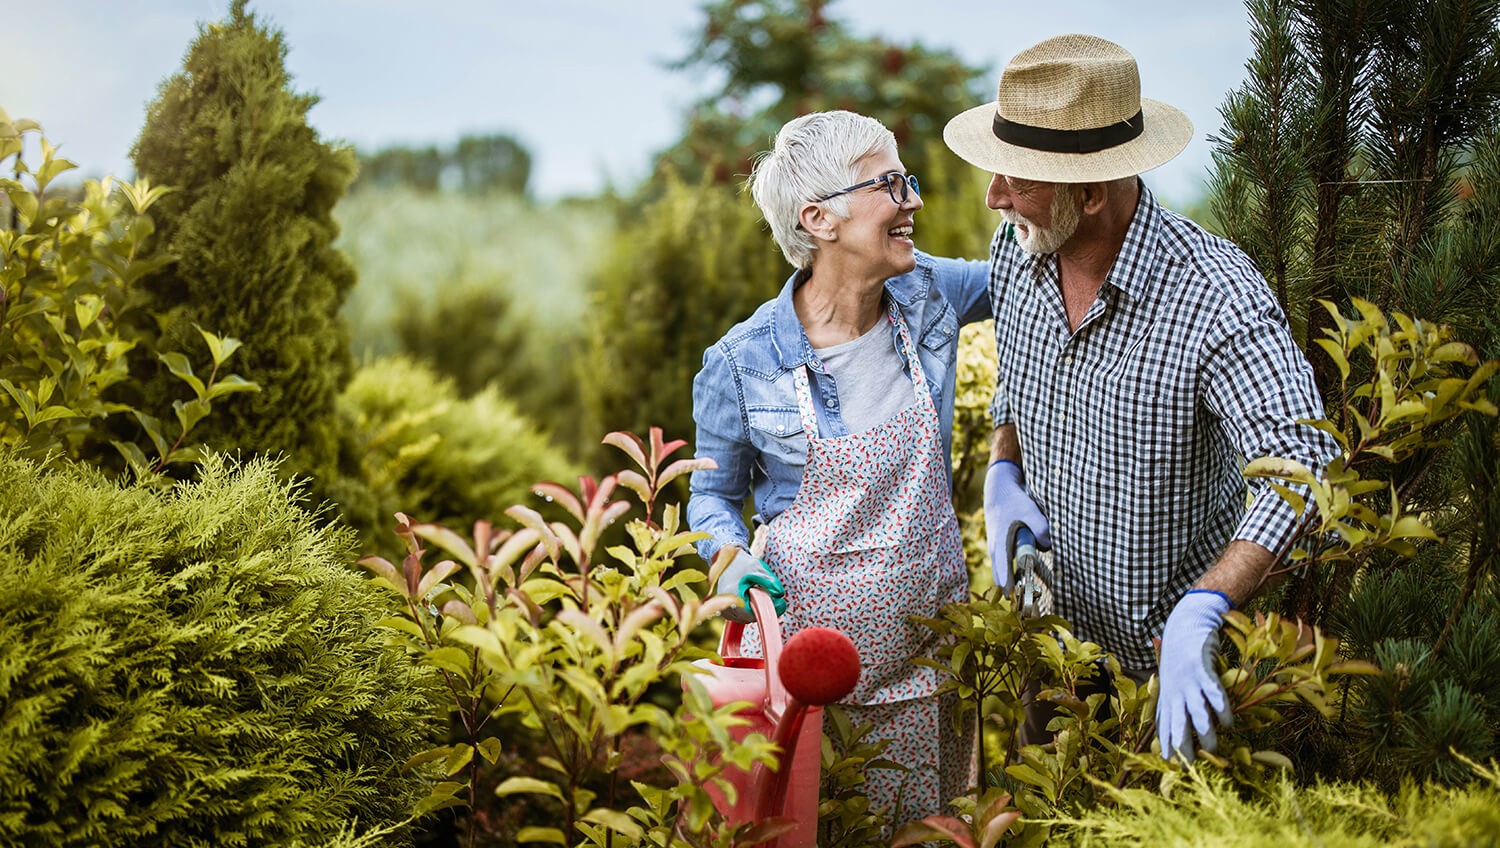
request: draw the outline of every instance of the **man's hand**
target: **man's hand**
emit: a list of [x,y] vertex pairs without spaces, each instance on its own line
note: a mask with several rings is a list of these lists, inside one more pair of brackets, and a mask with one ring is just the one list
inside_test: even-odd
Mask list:
[[1000,459],[991,463],[985,479],[984,496],[984,508],[987,542],[995,584],[1007,593],[1011,590],[1014,577],[1012,571],[1016,545],[1016,533],[1023,525],[1031,530],[1039,550],[1050,550],[1050,530],[1047,521],[1024,488],[1021,468],[1017,463],[1006,459]]
[[725,609],[721,614],[726,619],[741,623],[752,623],[756,620],[749,604],[748,591],[753,587],[763,588],[771,595],[777,616],[786,611],[785,588],[766,564],[743,549],[738,549],[734,558],[719,577],[716,588],[716,593],[738,595],[744,602],[744,606]]
[[1186,764],[1195,757],[1193,737],[1188,726],[1190,719],[1201,749],[1215,753],[1217,742],[1209,706],[1217,714],[1219,725],[1226,728],[1233,722],[1228,699],[1213,668],[1223,616],[1232,606],[1228,598],[1220,592],[1194,589],[1188,592],[1174,608],[1168,619],[1161,642],[1160,685],[1156,718],[1161,754],[1165,760],[1176,756]]

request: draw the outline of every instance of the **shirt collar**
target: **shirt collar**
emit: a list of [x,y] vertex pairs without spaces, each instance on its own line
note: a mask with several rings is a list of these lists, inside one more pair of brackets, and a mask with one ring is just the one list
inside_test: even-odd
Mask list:
[[[789,277],[775,300],[771,319],[772,339],[781,367],[788,370],[803,364],[812,364],[815,370],[821,371],[822,367],[815,355],[793,305],[793,292],[807,278],[811,272],[797,270]],[[926,295],[931,282],[932,264],[929,257],[918,251],[916,267],[911,272],[887,279],[885,289],[890,298],[904,311]]]

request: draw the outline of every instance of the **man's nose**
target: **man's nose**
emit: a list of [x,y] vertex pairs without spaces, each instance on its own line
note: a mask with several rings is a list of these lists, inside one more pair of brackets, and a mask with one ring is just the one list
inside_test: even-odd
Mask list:
[[992,178],[988,188],[986,199],[987,207],[993,210],[998,210],[1010,207],[1010,191],[1008,183],[1002,175],[995,174]]

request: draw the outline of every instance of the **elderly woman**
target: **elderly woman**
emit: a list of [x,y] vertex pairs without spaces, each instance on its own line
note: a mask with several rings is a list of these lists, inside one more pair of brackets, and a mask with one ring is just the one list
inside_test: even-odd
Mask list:
[[[885,755],[910,771],[874,771],[867,788],[874,806],[900,807],[904,821],[940,812],[973,785],[974,732],[954,733],[949,715],[953,700],[933,696],[941,681],[936,671],[909,662],[938,648],[936,636],[907,617],[936,615],[941,605],[967,597],[967,574],[951,495],[950,460],[958,327],[989,316],[987,263],[934,258],[913,249],[914,216],[923,206],[916,177],[905,172],[892,133],[875,119],[840,111],[806,115],[786,123],[750,178],[751,191],[784,255],[797,268],[778,295],[707,350],[693,387],[698,456],[715,460],[718,468],[693,473],[688,515],[692,529],[710,534],[698,547],[706,560],[727,549],[734,559],[718,583],[721,592],[743,595],[753,583],[776,595],[785,636],[812,625],[839,628],[855,642],[864,668],[859,684],[843,705],[855,724],[874,723],[874,737],[891,740]],[[751,494],[760,520],[767,522],[763,561],[751,555],[742,509]]]

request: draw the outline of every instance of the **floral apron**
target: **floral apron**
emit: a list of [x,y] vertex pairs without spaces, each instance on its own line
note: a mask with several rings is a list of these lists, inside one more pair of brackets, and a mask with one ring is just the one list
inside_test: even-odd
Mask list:
[[[953,699],[932,697],[943,679],[939,671],[910,663],[911,657],[933,657],[941,642],[937,633],[908,621],[909,616],[936,617],[942,605],[967,598],[968,580],[957,519],[951,499],[939,416],[905,322],[893,304],[889,309],[914,388],[915,402],[872,429],[840,437],[820,438],[805,365],[794,370],[796,393],[808,446],[803,478],[793,504],[769,523],[764,558],[786,588],[787,609],[780,621],[784,639],[809,626],[836,627],[851,638],[863,664],[858,686],[843,702],[853,724],[876,723],[871,738],[891,740],[884,756],[910,768],[906,773],[876,769],[866,776],[872,806],[900,807],[903,822],[942,812],[947,803],[973,786],[974,727],[971,715],[964,730],[955,730],[950,715]],[[749,633],[745,642],[758,646],[758,634]]]

